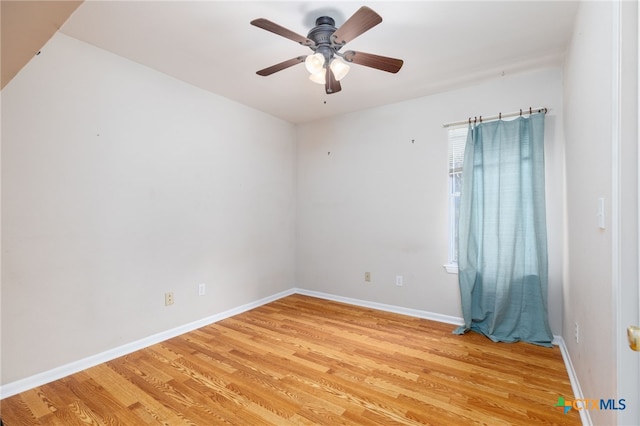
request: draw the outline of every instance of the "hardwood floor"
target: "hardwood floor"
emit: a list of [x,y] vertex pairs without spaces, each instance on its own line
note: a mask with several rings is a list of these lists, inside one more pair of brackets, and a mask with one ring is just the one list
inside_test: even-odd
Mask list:
[[252,310],[1,401],[0,412],[6,426],[41,425],[325,425],[410,425],[421,424],[444,425],[484,424],[489,425],[580,424],[579,414],[574,409],[565,414],[556,405],[559,395],[572,400],[570,383],[558,348],[544,348],[524,343],[509,344],[494,343],[479,334],[451,335],[452,325],[389,313],[298,295],[292,295]]

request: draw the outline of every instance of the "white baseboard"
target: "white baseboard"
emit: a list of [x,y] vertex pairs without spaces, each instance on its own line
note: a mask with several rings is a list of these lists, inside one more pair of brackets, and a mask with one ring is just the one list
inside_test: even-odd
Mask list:
[[226,311],[168,330],[150,336],[106,351],[92,356],[81,359],[23,379],[0,386],[0,400],[36,387],[43,385],[89,368],[172,338],[255,308],[281,298],[295,293],[295,289],[290,289]]
[[295,288],[293,292],[300,294],[354,305],[389,312],[401,314],[409,316],[416,317],[459,326],[464,324],[463,318],[434,313],[427,311],[419,310],[392,305],[345,297],[305,289]]
[[[560,336],[554,336],[553,344],[559,346],[562,356],[570,381],[573,393],[574,400],[580,399],[584,399],[583,393],[580,386],[578,378],[571,361],[564,339]],[[585,426],[593,426],[588,410],[583,409],[579,411],[582,424]]]

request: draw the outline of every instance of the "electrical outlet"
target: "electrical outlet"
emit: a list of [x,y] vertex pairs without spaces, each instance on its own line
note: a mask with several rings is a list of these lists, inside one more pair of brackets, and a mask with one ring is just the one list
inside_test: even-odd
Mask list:
[[165,306],[168,306],[174,304],[174,296],[172,292],[166,292],[165,295]]
[[397,275],[396,278],[396,286],[403,286],[403,276],[399,275]]
[[364,280],[367,282],[371,282],[371,273],[369,272],[365,272],[364,275]]
[[577,322],[575,322],[575,342],[578,343],[579,343],[579,326]]
[[198,286],[198,295],[200,296],[205,295],[206,291],[206,284],[204,283],[200,283]]

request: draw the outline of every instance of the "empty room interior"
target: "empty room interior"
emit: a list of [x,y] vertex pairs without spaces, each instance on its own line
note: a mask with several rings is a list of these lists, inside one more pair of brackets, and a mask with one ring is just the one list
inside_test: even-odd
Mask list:
[[[5,424],[92,424],[547,424],[640,425],[640,365],[639,340],[638,159],[638,4],[634,1],[333,1],[1,1],[1,348],[0,417]],[[502,198],[517,179],[502,179],[500,196],[476,195],[494,179],[476,177],[505,164],[506,154],[493,164],[479,151],[491,132],[516,123],[527,141],[536,139],[540,151],[526,158],[524,169],[539,167],[534,191],[518,189],[518,223],[538,214],[525,237],[507,241],[502,232],[480,231],[475,210]],[[521,263],[541,273],[496,278],[499,294],[493,295],[493,269],[514,271]],[[503,340],[481,327],[512,320],[519,327]],[[468,152],[451,154],[457,129]],[[462,189],[456,193],[453,162],[460,160]],[[484,226],[509,223],[504,208]],[[549,339],[525,338],[533,327]],[[321,80],[309,62],[319,55]],[[527,319],[533,303],[540,321]],[[486,307],[489,299],[508,313]],[[102,396],[109,415],[98,412]],[[535,202],[521,201],[532,191]],[[346,75],[332,65],[347,65]],[[490,318],[480,326],[479,312]]]

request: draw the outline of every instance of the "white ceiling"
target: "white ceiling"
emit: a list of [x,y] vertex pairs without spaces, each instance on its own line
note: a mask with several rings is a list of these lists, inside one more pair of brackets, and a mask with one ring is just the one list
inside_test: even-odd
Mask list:
[[[570,39],[577,3],[572,1],[408,1],[328,2],[306,1],[89,1],[84,2],[61,28],[61,32],[152,68],[204,89],[294,123],[298,123],[419,97],[454,88],[482,79],[560,63]],[[300,64],[267,77],[257,76],[256,71],[285,60],[310,53],[310,49],[249,24],[254,18],[265,18],[305,36],[318,16],[327,15],[335,18],[337,28],[362,5],[367,5],[383,17],[383,22],[347,44],[347,49],[404,59],[404,66],[396,75],[354,64],[342,83],[342,92],[326,96],[323,86],[310,82],[304,65]]]

